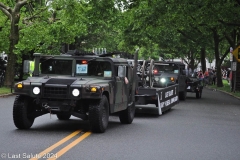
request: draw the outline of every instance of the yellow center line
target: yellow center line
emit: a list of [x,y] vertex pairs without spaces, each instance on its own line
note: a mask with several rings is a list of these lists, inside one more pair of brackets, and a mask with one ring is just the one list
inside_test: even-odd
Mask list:
[[76,131],[72,133],[56,143],[51,146],[38,154],[37,153],[37,157],[36,158],[32,158],[29,160],[38,160],[38,158],[40,158],[50,152],[54,149],[67,141],[81,132],[81,130],[76,130]]
[[49,160],[55,160],[61,156],[76,145],[83,140],[88,137],[91,133],[92,132],[87,132],[85,133],[81,136],[75,140],[65,147],[55,154],[57,156],[54,156],[48,159]]

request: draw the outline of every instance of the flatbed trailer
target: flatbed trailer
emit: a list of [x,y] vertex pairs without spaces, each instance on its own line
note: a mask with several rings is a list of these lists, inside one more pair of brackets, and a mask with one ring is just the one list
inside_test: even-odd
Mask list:
[[140,105],[155,104],[158,109],[158,114],[161,115],[162,115],[162,113],[170,109],[174,106],[179,103],[178,91],[179,87],[178,84],[176,84],[171,86],[163,88],[152,88],[154,87],[149,88],[139,87],[135,96],[136,101],[136,105]]

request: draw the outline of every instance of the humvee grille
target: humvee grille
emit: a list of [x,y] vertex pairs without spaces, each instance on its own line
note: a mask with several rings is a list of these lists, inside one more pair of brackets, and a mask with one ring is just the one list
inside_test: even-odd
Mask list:
[[63,98],[67,98],[68,93],[68,89],[67,88],[51,87],[45,87],[44,90],[44,98],[56,98],[60,99]]

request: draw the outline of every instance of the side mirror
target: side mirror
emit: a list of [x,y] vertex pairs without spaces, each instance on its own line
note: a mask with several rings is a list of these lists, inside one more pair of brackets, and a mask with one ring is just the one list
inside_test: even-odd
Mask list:
[[118,77],[126,77],[126,66],[118,66]]
[[27,74],[32,73],[33,73],[34,69],[34,61],[26,60],[24,60],[23,71],[23,73]]
[[30,67],[30,61],[28,60],[24,60],[23,71],[23,73],[29,73]]

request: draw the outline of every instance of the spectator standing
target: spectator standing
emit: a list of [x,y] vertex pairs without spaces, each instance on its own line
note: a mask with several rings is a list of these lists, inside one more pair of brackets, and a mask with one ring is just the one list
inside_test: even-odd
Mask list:
[[227,69],[227,80],[230,85],[230,74],[231,70],[229,69]]
[[204,73],[204,80],[205,84],[209,84],[209,73],[207,69]]
[[211,69],[209,69],[209,84],[211,84],[212,86],[213,82],[213,70]]
[[200,81],[200,83],[204,83],[203,79],[204,81],[204,76],[202,71],[200,70],[198,73],[198,77]]
[[217,84],[216,83],[216,72],[217,71],[213,70],[213,85]]

